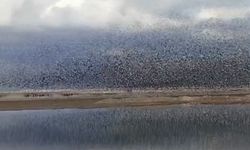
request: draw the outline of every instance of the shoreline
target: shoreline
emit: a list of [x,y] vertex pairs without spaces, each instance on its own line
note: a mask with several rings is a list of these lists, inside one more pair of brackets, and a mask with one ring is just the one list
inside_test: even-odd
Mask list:
[[114,90],[104,91],[98,90],[86,91],[82,90],[40,91],[12,92],[0,93],[0,111],[21,110],[28,110],[51,109],[58,109],[77,108],[81,109],[102,108],[109,108],[113,107],[117,108],[128,107],[137,107],[160,106],[183,105],[233,105],[238,104],[243,105],[250,104],[250,89],[246,88],[231,88],[229,89],[187,89],[165,90],[136,90],[128,92],[129,91]]

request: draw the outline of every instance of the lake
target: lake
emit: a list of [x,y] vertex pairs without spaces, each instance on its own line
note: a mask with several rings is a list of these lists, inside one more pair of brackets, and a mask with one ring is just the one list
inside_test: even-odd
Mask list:
[[183,106],[158,107],[124,108],[88,109],[69,109],[47,110],[0,111],[0,149],[7,150],[80,150],[84,149],[103,150],[113,149],[132,150],[199,150],[248,150],[250,146],[250,105],[232,105],[222,106],[207,105]]

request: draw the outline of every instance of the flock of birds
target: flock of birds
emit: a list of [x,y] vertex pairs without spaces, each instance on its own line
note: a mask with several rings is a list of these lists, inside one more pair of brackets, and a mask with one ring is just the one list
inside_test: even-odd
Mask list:
[[235,21],[230,23],[213,20],[208,22],[197,25],[181,27],[167,27],[163,26],[158,28],[146,29],[122,30],[118,28],[101,30],[88,28],[89,29],[49,29],[29,31],[22,31],[7,29],[0,29],[1,35],[6,35],[0,37],[0,88],[34,89],[95,88],[154,88],[177,87],[229,87],[248,86],[250,82],[250,35],[247,31],[249,28],[249,23],[245,22],[245,28],[241,28],[243,23]]

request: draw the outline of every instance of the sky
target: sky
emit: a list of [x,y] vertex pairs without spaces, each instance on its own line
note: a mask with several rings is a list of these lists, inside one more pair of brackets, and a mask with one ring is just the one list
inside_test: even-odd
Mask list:
[[0,26],[28,27],[26,26],[35,27],[41,26],[56,27],[85,27],[85,26],[97,28],[117,26],[131,26],[135,25],[148,26],[156,26],[160,24],[163,24],[171,26],[180,26],[192,23],[196,23],[211,19],[229,20],[236,19],[248,19],[250,15],[250,0],[0,0]]
[[[77,83],[80,87],[102,85],[126,86],[128,79],[132,84],[136,83],[149,86],[161,83],[172,86],[176,84],[176,76],[182,84],[201,85],[205,84],[234,85],[250,84],[249,72],[250,56],[250,0],[0,0],[0,86],[21,87],[31,88],[56,86],[58,81],[63,81],[57,86],[71,87]],[[104,72],[102,67],[105,63],[111,68],[117,65],[125,70],[125,74],[116,70]],[[152,68],[157,70],[158,76],[151,72],[147,60],[153,64]],[[128,64],[127,60],[136,65],[132,65],[133,70]],[[196,60],[202,60],[206,65],[200,66],[201,62]],[[119,73],[116,77],[108,76]],[[116,64],[117,59],[123,63]],[[77,69],[79,74],[74,74]],[[208,74],[206,70],[212,70]]]

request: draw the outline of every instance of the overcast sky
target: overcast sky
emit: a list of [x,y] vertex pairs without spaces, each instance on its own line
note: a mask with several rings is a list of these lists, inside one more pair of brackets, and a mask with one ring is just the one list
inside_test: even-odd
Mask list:
[[0,26],[32,26],[73,27],[78,26],[102,27],[106,27],[114,25],[124,26],[135,25],[156,25],[160,22],[169,25],[180,26],[192,22],[197,22],[207,20],[213,18],[225,20],[230,20],[236,18],[248,18],[250,15],[250,0],[0,0]]

